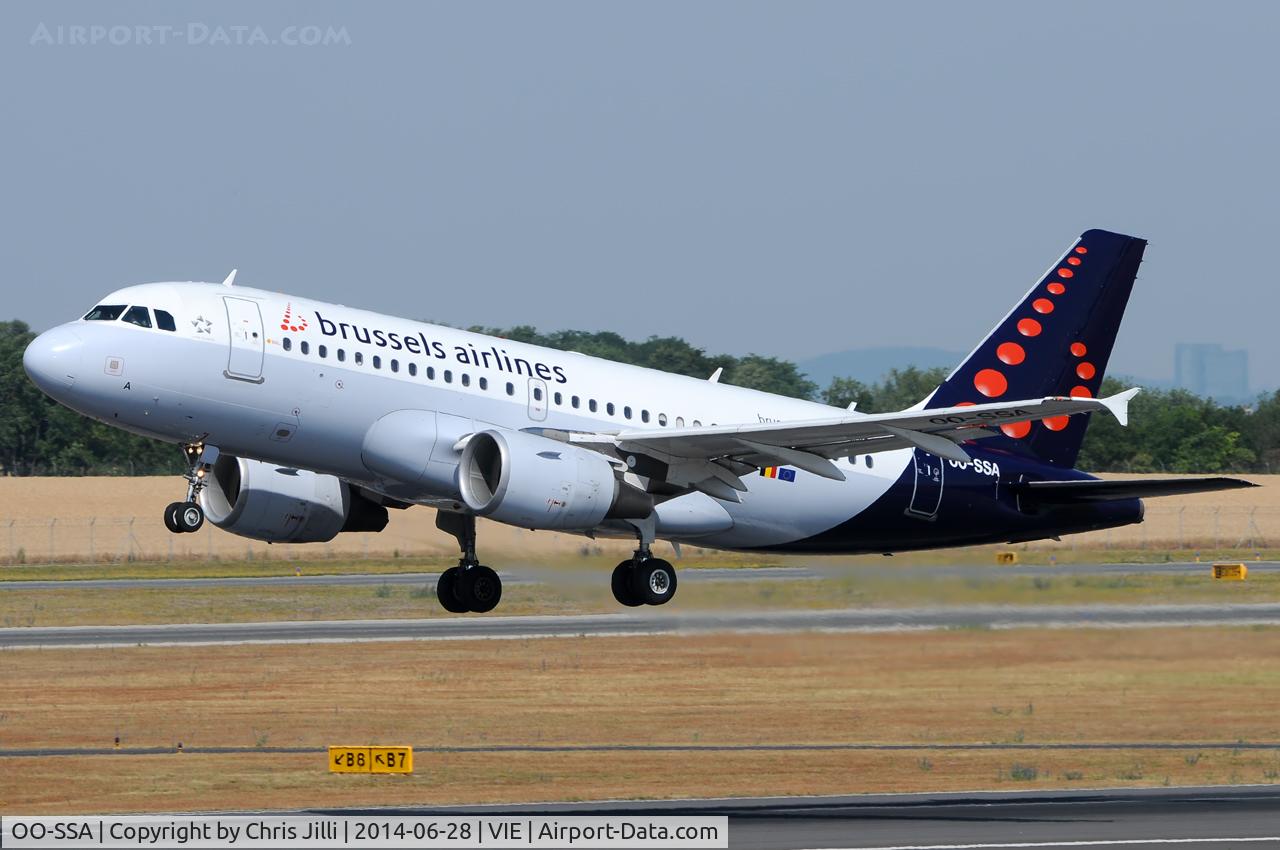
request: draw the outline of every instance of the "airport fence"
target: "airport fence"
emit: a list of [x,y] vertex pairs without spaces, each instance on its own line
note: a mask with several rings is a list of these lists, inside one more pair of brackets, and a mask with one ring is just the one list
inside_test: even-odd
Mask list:
[[[0,519],[3,564],[215,560],[295,560],[397,558],[455,558],[457,551],[455,540],[434,527],[433,516],[427,511],[397,513],[384,532],[344,534],[325,544],[268,544],[232,535],[207,523],[198,533],[177,535],[169,533],[158,516]],[[1164,506],[1148,504],[1144,523],[1028,544],[1028,548],[1060,551],[1139,550],[1153,552],[1238,552],[1242,558],[1264,550],[1280,549],[1280,506]],[[581,537],[515,529],[490,524],[481,532],[488,551],[510,553],[599,555],[605,548],[629,552],[631,545],[628,541],[591,541]]]

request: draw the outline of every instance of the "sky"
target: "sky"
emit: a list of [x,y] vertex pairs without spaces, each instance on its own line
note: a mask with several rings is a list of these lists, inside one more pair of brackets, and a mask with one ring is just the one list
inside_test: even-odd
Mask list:
[[235,266],[238,283],[448,324],[613,330],[631,338],[676,334],[712,351],[799,359],[852,348],[906,344],[969,351],[1081,230],[1100,226],[1151,240],[1109,371],[1170,378],[1177,340],[1248,348],[1254,389],[1280,386],[1280,291],[1272,281],[1280,189],[1277,165],[1280,4],[1136,2],[1121,3],[697,2],[68,4],[7,2],[0,6],[0,264],[8,316],[42,329],[77,316],[114,287],[155,280],[221,280]]

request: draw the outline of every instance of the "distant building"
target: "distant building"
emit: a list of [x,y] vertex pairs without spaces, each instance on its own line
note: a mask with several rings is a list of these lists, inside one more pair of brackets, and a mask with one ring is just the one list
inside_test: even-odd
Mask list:
[[1201,396],[1229,403],[1246,401],[1250,398],[1248,376],[1248,352],[1244,350],[1225,350],[1220,344],[1202,344],[1176,343],[1175,348],[1175,386]]

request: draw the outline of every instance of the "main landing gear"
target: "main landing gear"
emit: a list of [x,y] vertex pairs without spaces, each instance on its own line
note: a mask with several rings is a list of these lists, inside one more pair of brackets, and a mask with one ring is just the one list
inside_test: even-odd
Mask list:
[[441,510],[437,512],[436,526],[458,540],[462,554],[458,565],[445,570],[438,579],[436,590],[438,600],[444,609],[452,613],[485,613],[494,609],[500,601],[502,593],[502,582],[497,573],[489,567],[479,564],[475,549],[476,537],[474,515],[448,512]]
[[648,521],[635,522],[639,545],[631,559],[618,564],[612,573],[611,588],[615,599],[621,604],[628,607],[665,604],[673,598],[677,587],[676,572],[669,562],[652,556],[650,548],[653,541],[653,522],[651,517]]
[[197,497],[206,484],[205,478],[209,466],[216,457],[216,449],[206,446],[202,443],[191,443],[182,447],[189,469],[183,476],[189,484],[186,501],[170,503],[165,509],[163,516],[166,527],[173,533],[192,533],[197,531],[203,526],[205,519],[204,511],[197,502]]

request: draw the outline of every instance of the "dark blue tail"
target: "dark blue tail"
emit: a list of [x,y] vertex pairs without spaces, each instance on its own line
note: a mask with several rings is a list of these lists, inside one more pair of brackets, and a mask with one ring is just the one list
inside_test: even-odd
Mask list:
[[[1043,277],[928,399],[926,409],[996,400],[1034,399],[1049,396],[1096,397],[1146,244],[1145,240],[1100,230],[1089,230],[1073,243]],[[1074,466],[1088,423],[1089,414],[1001,427],[1005,434],[982,441],[983,447],[1003,447],[1064,468]]]

